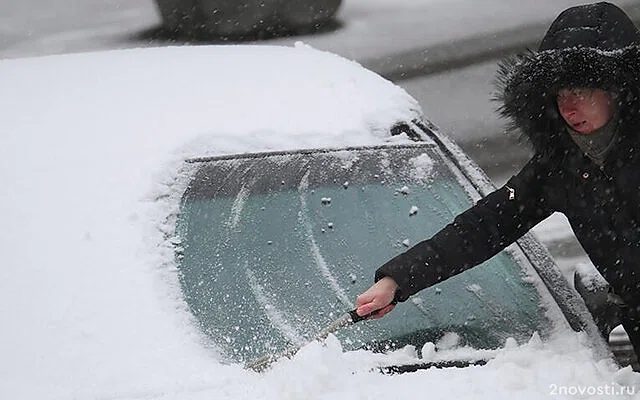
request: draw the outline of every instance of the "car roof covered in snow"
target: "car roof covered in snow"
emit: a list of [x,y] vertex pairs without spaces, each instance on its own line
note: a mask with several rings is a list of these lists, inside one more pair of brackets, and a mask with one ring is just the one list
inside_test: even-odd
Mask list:
[[21,138],[28,133],[59,135],[61,140],[73,140],[72,134],[121,136],[136,140],[172,140],[174,146],[196,140],[199,155],[205,151],[215,154],[314,147],[368,144],[388,137],[390,128],[397,123],[419,117],[421,113],[418,103],[402,89],[356,63],[330,53],[316,50],[299,43],[292,47],[246,45],[178,47],[125,50],[0,61],[0,102],[4,116],[0,124],[3,131],[20,131]]

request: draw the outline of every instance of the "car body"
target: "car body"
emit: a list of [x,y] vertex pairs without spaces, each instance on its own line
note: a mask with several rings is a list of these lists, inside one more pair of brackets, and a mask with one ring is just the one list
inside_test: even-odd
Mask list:
[[[377,263],[430,233],[493,187],[481,171],[424,117],[417,102],[402,89],[353,62],[300,44],[294,47],[248,46],[204,46],[127,50],[0,61],[2,216],[6,226],[0,235],[4,259],[0,284],[2,377],[0,392],[2,398],[256,398],[276,399],[296,392],[310,399],[326,390],[313,386],[329,377],[335,393],[344,398],[367,398],[372,390],[401,390],[403,381],[382,381],[368,373],[353,376],[352,369],[457,357],[471,344],[479,354],[495,359],[482,368],[443,372],[452,380],[467,379],[471,389],[496,381],[477,374],[508,372],[513,379],[539,379],[543,370],[570,371],[598,383],[631,382],[635,378],[619,373],[587,310],[562,277],[544,249],[529,235],[491,262],[421,295],[379,322],[366,322],[329,338],[327,347],[308,345],[292,360],[283,360],[264,376],[242,369],[242,362],[301,341],[350,307],[355,295],[369,284]],[[429,341],[437,341],[437,356],[427,344],[419,355],[396,356]],[[444,343],[457,333],[465,341],[460,345]],[[513,370],[525,353],[526,366],[514,375]],[[429,375],[433,390],[437,390],[441,375]],[[389,356],[361,349],[393,350]],[[502,286],[492,271],[509,283]]]

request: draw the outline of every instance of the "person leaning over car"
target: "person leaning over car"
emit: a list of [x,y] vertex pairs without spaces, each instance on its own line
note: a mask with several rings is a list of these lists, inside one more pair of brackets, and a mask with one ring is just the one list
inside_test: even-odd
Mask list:
[[490,258],[556,211],[566,214],[576,236],[599,271],[625,303],[623,325],[640,359],[640,174],[640,33],[626,14],[614,4],[601,2],[568,8],[555,19],[543,39],[538,50],[503,60],[498,69],[498,98],[501,102],[500,112],[529,139],[536,151],[531,160],[503,186],[485,197],[428,240],[423,241],[384,264],[375,273],[375,284],[356,299],[357,314],[364,315],[380,309],[374,318],[382,317],[394,308],[393,300],[402,301],[421,290],[445,280]]

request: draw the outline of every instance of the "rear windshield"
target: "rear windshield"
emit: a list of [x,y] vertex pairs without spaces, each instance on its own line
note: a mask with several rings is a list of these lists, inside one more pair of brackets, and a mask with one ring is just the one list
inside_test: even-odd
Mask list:
[[[435,146],[426,144],[336,151],[324,151],[202,161],[183,198],[177,229],[181,244],[177,257],[181,283],[187,303],[205,332],[217,343],[226,358],[236,361],[246,361],[303,343],[341,314],[353,308],[355,297],[372,284],[375,269],[387,260],[435,233],[472,204],[469,187],[453,170]],[[412,344],[419,348],[427,341],[435,342],[448,332],[456,332],[462,343],[478,348],[498,348],[510,337],[524,342],[536,331],[545,337],[551,328],[538,294],[516,259],[504,251],[483,264],[418,294],[383,319],[359,324],[341,331],[337,335],[346,349],[366,348],[387,349]]]

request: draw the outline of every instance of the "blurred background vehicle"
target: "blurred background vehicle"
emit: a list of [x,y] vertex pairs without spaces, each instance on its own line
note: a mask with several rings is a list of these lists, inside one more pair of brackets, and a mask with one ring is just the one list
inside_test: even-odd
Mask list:
[[165,29],[180,35],[207,38],[223,37],[236,40],[251,35],[257,36],[266,35],[271,36],[288,33],[304,33],[315,32],[333,20],[342,0],[155,0],[160,11]]

